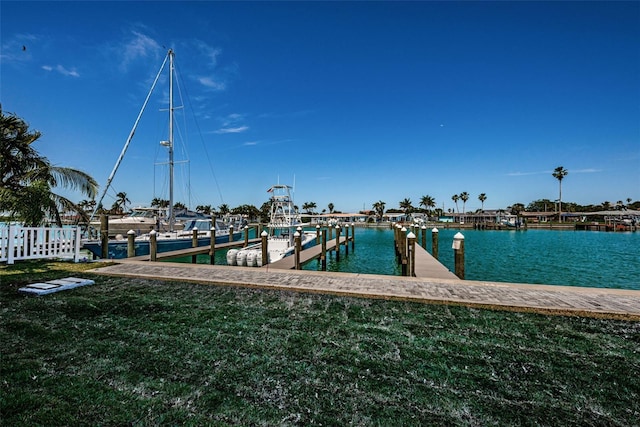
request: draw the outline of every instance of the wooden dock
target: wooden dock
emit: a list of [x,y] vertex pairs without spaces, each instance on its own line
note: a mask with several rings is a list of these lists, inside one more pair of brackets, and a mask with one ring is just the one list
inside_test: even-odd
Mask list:
[[460,280],[454,273],[449,270],[429,253],[428,251],[421,246],[416,244],[415,247],[415,276],[421,278],[449,279]]
[[[300,265],[303,265],[311,260],[319,258],[322,253],[322,246],[320,243],[300,251]],[[295,254],[293,254],[273,263],[261,266],[263,268],[290,269],[295,269]],[[326,244],[326,251],[328,252],[336,249],[336,238],[328,240]],[[340,244],[344,245],[348,244],[345,236],[340,236]],[[351,236],[348,240],[352,240]]]
[[[157,253],[156,258],[157,261],[166,260],[202,254],[209,254],[210,249],[210,245],[206,245],[197,247]],[[215,246],[215,251],[238,247],[243,247],[245,243],[244,239],[231,242],[223,243],[217,243]],[[150,255],[148,254],[124,259],[121,261],[149,261]],[[248,244],[258,243],[262,240],[259,238],[249,239]]]

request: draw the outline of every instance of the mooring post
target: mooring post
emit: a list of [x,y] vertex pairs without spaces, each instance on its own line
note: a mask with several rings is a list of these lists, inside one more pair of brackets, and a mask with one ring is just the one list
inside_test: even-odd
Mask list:
[[298,230],[294,233],[295,251],[295,267],[296,271],[301,269],[300,263],[301,241],[301,234]]
[[321,242],[322,246],[321,247],[321,267],[322,271],[326,271],[327,264],[326,259],[326,253],[327,235],[326,231],[327,230],[319,232],[322,234],[322,238]]
[[400,234],[400,254],[401,264],[402,276],[408,276],[407,265],[407,235],[407,231],[406,227],[402,227]]
[[415,252],[416,240],[416,236],[412,231],[407,235],[408,243],[408,250],[409,254],[408,258],[409,262],[409,276],[414,277],[416,276],[415,271]]
[[352,230],[351,237],[352,235],[351,240],[352,250],[355,250],[355,224],[353,223],[351,223],[351,232]]
[[335,230],[336,228],[336,247],[335,245],[336,253],[336,261],[339,262],[340,256],[340,241],[341,229],[340,225],[336,225]]
[[345,227],[345,255],[348,255],[349,253],[349,227],[348,223]]
[[459,278],[464,280],[465,273],[464,262],[464,237],[462,233],[459,232],[454,235],[452,247],[454,250],[454,255],[455,275]]
[[333,239],[332,234],[332,227],[330,225],[327,227],[328,235],[328,240],[332,240]]
[[[192,248],[197,248],[198,246],[198,231],[197,227],[194,227],[192,231]],[[191,257],[191,263],[196,265],[197,261],[197,256],[198,255],[194,254]]]
[[438,259],[438,236],[439,230],[435,227],[431,230],[432,234],[432,255],[437,261]]
[[134,230],[129,230],[127,233],[127,256],[128,258],[135,257],[135,234],[136,234]]
[[150,261],[154,262],[155,260],[156,262],[157,254],[157,238],[156,234],[157,234],[156,230],[151,230],[149,234],[150,240],[149,244],[150,246]]
[[421,240],[422,246],[426,251],[427,246],[426,241],[426,231],[427,229],[426,225],[422,225],[421,230],[422,231],[421,236]]
[[229,234],[228,239],[228,240],[230,243],[233,242],[233,238],[234,226],[232,225],[230,225],[228,229]]
[[105,214],[101,214],[100,219],[100,226],[101,248],[101,255],[102,259],[108,259],[108,249],[109,233],[108,216]]
[[212,225],[211,229],[210,230],[210,249],[209,253],[210,259],[210,265],[214,265],[215,263],[215,236],[216,232],[215,225]]
[[248,246],[249,238],[249,226],[247,225],[245,225],[244,230],[244,246],[242,247],[246,247]]
[[262,264],[263,266],[268,264],[268,244],[267,240],[268,234],[267,232],[263,230],[260,235],[261,237],[261,248]]

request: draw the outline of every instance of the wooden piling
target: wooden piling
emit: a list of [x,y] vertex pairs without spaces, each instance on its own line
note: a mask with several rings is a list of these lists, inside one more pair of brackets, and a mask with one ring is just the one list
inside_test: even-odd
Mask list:
[[215,225],[213,225],[210,230],[210,249],[209,253],[210,259],[210,265],[214,265],[215,263],[215,244],[216,232]]
[[421,230],[421,242],[422,246],[426,251],[427,246],[426,239],[426,232],[427,228],[426,225],[422,225]]
[[406,228],[402,227],[399,234],[399,246],[401,265],[402,276],[408,276],[407,263],[407,253],[406,255],[407,247],[407,237]]
[[233,241],[233,237],[234,227],[233,225],[230,225],[228,229],[229,232],[228,241],[231,242]]
[[100,225],[101,247],[101,255],[102,259],[108,259],[108,251],[109,233],[108,216],[105,214],[101,214],[100,219]]
[[416,277],[415,268],[415,257],[416,235],[412,232],[407,235],[408,243],[408,260],[409,268],[408,275],[412,277]]
[[464,260],[464,236],[459,231],[454,237],[452,248],[454,249],[454,272],[457,277],[463,280],[465,275]]
[[327,240],[326,229],[325,231],[321,231],[322,236],[321,259],[321,267],[322,271],[326,271],[327,265],[326,254]]
[[150,240],[150,261],[155,262],[157,257],[157,235],[156,237],[157,232],[155,230],[151,230],[149,234]]
[[[194,248],[198,247],[198,231],[197,227],[194,227],[192,231],[192,248]],[[197,261],[197,255],[192,255],[191,258],[191,263],[196,265]]]
[[128,258],[135,257],[135,234],[136,234],[134,230],[129,230],[127,233],[127,256]]
[[432,233],[432,255],[437,261],[438,257],[438,241],[439,241],[438,237],[438,233],[439,233],[438,229],[434,227],[431,231]]
[[262,264],[263,266],[268,264],[268,244],[267,237],[268,239],[268,234],[267,232],[263,230],[260,235],[261,237],[261,246]]
[[353,223],[351,223],[351,239],[352,250],[355,250],[355,224]]
[[335,248],[336,256],[336,261],[339,262],[340,258],[340,241],[341,229],[340,225],[336,225],[335,229],[336,231],[336,244]]
[[249,238],[249,226],[247,225],[245,225],[244,230],[244,243],[243,247],[247,247],[248,246]]
[[347,224],[345,227],[345,255],[348,255],[349,253],[349,227]]
[[300,263],[301,241],[301,234],[298,230],[294,233],[295,253],[294,251],[295,261],[295,269],[300,271],[301,267]]

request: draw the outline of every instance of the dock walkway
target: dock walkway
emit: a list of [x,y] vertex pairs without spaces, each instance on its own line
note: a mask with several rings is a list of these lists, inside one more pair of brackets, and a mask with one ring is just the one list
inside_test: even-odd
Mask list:
[[91,270],[99,275],[220,285],[241,286],[288,291],[323,293],[336,295],[403,300],[430,303],[444,303],[498,309],[591,316],[640,320],[640,291],[545,285],[517,284],[479,281],[452,280],[439,278],[411,277],[274,269],[196,264],[154,263],[131,260]]

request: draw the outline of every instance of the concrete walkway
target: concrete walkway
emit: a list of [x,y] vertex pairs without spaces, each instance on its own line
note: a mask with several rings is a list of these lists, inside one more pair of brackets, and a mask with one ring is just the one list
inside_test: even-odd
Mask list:
[[444,303],[522,311],[620,318],[640,320],[640,291],[544,285],[512,284],[505,283],[391,276],[259,268],[160,262],[127,261],[122,263],[99,268],[91,271],[102,275],[199,283],[215,285],[229,285],[374,298],[406,300],[430,303]]

